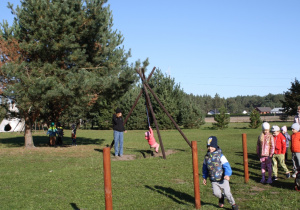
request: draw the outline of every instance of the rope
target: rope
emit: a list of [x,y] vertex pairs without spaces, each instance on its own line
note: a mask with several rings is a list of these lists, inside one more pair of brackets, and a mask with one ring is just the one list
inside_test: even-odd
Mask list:
[[147,116],[148,124],[150,128],[149,114],[148,113],[147,104],[145,102]]

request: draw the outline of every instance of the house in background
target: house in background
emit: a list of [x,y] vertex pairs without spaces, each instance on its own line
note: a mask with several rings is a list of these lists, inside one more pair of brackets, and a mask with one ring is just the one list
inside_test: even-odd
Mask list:
[[255,109],[261,114],[270,114],[272,109],[269,107],[256,107]]
[[271,114],[283,114],[284,113],[283,110],[285,109],[281,108],[275,108],[271,110]]
[[220,114],[219,110],[217,109],[213,109],[215,110],[210,110],[207,114],[207,115],[211,115]]

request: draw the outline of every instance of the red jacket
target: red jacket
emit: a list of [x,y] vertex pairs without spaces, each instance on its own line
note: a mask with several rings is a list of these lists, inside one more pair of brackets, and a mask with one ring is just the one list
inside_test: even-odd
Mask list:
[[273,136],[275,144],[275,150],[274,154],[285,154],[286,152],[286,139],[282,133],[280,133],[276,136]]
[[292,133],[291,140],[292,138],[291,143],[292,143],[291,147],[291,151],[294,153],[300,153],[300,132],[298,132],[293,134]]

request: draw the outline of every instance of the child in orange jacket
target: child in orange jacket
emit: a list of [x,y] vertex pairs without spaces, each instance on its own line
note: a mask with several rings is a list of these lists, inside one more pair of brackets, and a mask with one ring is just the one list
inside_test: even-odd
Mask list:
[[149,126],[149,131],[145,132],[145,138],[148,142],[151,148],[155,148],[156,153],[158,153],[159,145],[156,141],[154,137],[152,128]]
[[297,169],[300,169],[300,134],[299,129],[300,131],[300,125],[298,123],[294,123],[291,127],[293,133],[291,137],[292,141],[291,140],[292,145],[291,146],[291,150],[293,154],[293,160],[295,164],[294,169],[293,167],[294,172],[293,177],[296,177]]

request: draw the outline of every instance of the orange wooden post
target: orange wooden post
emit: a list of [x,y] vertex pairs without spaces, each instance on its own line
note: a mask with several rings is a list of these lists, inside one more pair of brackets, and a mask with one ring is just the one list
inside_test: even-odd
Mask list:
[[107,210],[111,210],[113,209],[112,200],[112,193],[111,176],[111,168],[110,151],[110,147],[107,147],[103,149],[103,163],[104,177],[104,181],[105,199],[105,209]]
[[200,193],[199,179],[198,162],[197,141],[192,141],[192,151],[193,165],[193,169],[194,187],[195,203],[195,207],[196,209],[200,209],[201,208]]
[[245,183],[248,183],[249,179],[248,164],[248,160],[247,145],[247,136],[244,132],[242,135],[243,146],[243,150],[244,164],[244,179]]

